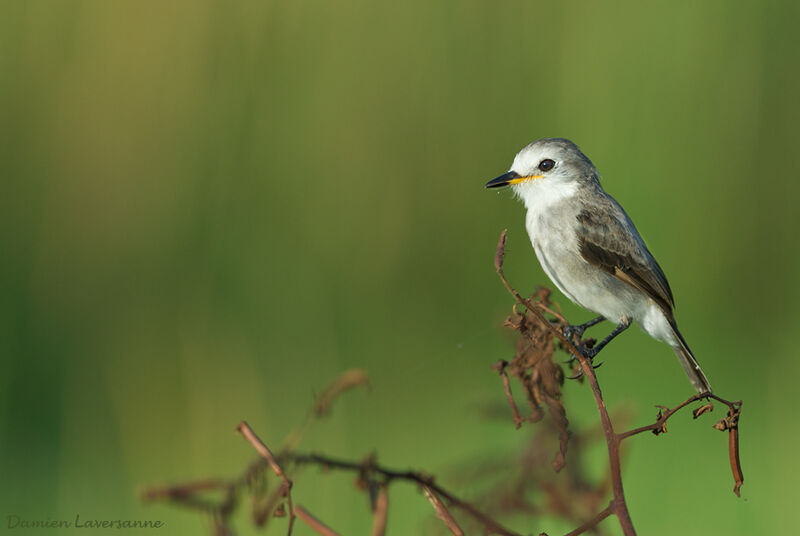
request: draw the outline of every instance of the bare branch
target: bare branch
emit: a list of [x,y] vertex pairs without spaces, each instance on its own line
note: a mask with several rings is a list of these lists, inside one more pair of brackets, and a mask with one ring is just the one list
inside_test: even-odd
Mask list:
[[[651,431],[656,435],[666,432],[666,424],[667,420],[680,410],[693,402],[705,399],[714,399],[729,407],[729,417],[717,424],[720,430],[726,430],[737,425],[742,405],[742,401],[732,402],[724,399],[712,393],[711,392],[693,395],[685,401],[671,409],[663,406],[658,406],[660,409],[656,421],[652,424],[633,429],[619,434],[619,439],[624,439],[647,431]],[[705,404],[693,412],[693,416],[695,419],[704,414],[713,410],[713,405],[709,404]],[[723,421],[726,425],[720,425]]]
[[739,452],[739,443],[738,422],[741,411],[742,402],[740,401],[733,403],[721,400],[717,397],[713,397],[729,406],[728,416],[714,425],[714,428],[723,431],[728,430],[729,434],[729,459],[735,484],[733,491],[736,495],[740,497],[740,489],[743,483],[743,474],[740,461]]
[[610,515],[614,513],[614,505],[612,501],[608,506],[591,519],[567,534],[566,536],[577,536],[589,530],[594,528],[602,521]]
[[[221,480],[206,480],[169,487],[157,487],[145,490],[142,495],[149,500],[166,499],[195,508],[216,513],[215,522],[215,534],[229,534],[228,517],[233,507],[237,490],[247,486],[253,493],[253,517],[257,526],[262,526],[271,515],[277,516],[285,514],[281,500],[285,499],[289,515],[288,535],[292,532],[295,516],[300,517],[307,523],[313,518],[306,509],[298,510],[293,506],[291,493],[292,483],[284,468],[287,463],[298,465],[312,465],[356,472],[370,490],[376,489],[373,506],[373,536],[381,536],[385,531],[388,514],[388,484],[394,480],[403,480],[427,487],[453,507],[462,511],[484,526],[485,534],[497,534],[503,536],[521,536],[506,528],[471,504],[461,499],[434,483],[432,476],[410,471],[398,471],[378,466],[372,456],[360,462],[343,461],[316,455],[303,455],[294,453],[292,448],[286,447],[276,456],[245,421],[236,428],[262,458],[249,466],[241,477],[227,481]],[[365,383],[366,375],[361,371],[348,371],[317,399],[314,407],[327,409],[332,399],[345,390]],[[263,484],[258,484],[267,466],[281,480],[281,485],[264,497]],[[225,501],[220,504],[199,500],[196,493],[223,488],[228,492]],[[291,446],[297,443],[309,421],[308,419],[299,432],[295,432],[292,440],[286,442]],[[325,526],[318,519],[316,527]]]
[[247,423],[243,421],[238,425],[237,429],[251,444],[254,448],[267,462],[273,471],[282,481],[282,493],[286,499],[289,512],[289,520],[287,532],[287,536],[291,536],[295,518],[295,513],[292,501],[291,493],[292,483],[288,478],[282,468],[269,448],[260,440]]
[[512,396],[509,379],[505,369],[509,364],[505,360],[501,360],[492,365],[492,369],[498,372],[502,379],[506,396],[512,412],[515,428],[519,429],[524,420],[520,415],[518,408],[515,401]]
[[[619,441],[650,430],[656,435],[667,432],[666,421],[680,410],[693,402],[705,399],[714,399],[728,407],[728,416],[717,423],[714,427],[722,431],[729,430],[729,455],[733,477],[735,482],[734,493],[740,497],[740,489],[743,482],[743,474],[739,457],[738,422],[742,406],[742,401],[733,402],[726,400],[710,392],[695,395],[673,408],[660,407],[655,423],[624,432],[617,435]],[[692,411],[695,419],[704,414],[713,411],[713,404],[707,403]]]
[[300,505],[295,506],[296,515],[317,533],[323,536],[339,536],[339,534],[316,518]]
[[433,490],[428,486],[423,486],[423,491],[426,497],[432,505],[438,517],[448,528],[454,536],[464,536],[464,532],[460,527],[449,511]]
[[360,463],[337,459],[317,454],[307,454],[287,453],[283,459],[299,465],[317,465],[324,468],[358,472],[360,474],[369,471],[382,476],[387,485],[394,480],[403,480],[416,483],[424,487],[428,487],[448,503],[450,507],[454,507],[462,511],[483,525],[488,534],[496,534],[502,536],[520,536],[519,534],[505,527],[470,503],[459,498],[439,485],[435,484],[433,477],[418,472],[393,470],[382,466],[369,459]]
[[741,497],[740,490],[743,483],[743,475],[739,455],[739,447],[738,426],[729,429],[729,457],[735,484],[733,491],[739,497]]
[[379,487],[378,494],[375,501],[375,505],[373,515],[373,524],[371,534],[371,536],[385,536],[388,514],[388,487],[384,484]]

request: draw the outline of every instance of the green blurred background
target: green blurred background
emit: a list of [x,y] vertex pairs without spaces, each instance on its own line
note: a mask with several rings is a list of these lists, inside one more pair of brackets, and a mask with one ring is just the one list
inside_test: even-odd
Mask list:
[[[785,534],[797,519],[797,419],[792,398],[800,369],[793,328],[800,322],[797,239],[800,166],[796,149],[800,92],[797,2],[430,2],[4,1],[0,4],[0,485],[0,533],[9,514],[34,519],[85,517],[165,520],[164,534],[204,534],[210,525],[202,516],[161,504],[143,505],[136,494],[141,485],[237,474],[254,454],[233,428],[246,418],[266,442],[278,446],[325,384],[346,368],[367,368],[373,387],[342,397],[329,418],[316,425],[301,448],[356,459],[375,451],[384,464],[433,471],[447,488],[449,469],[467,459],[519,447],[528,434],[480,416],[482,406],[502,401],[501,385],[489,364],[513,353],[513,337],[500,326],[512,302],[492,270],[498,233],[508,227],[507,275],[524,293],[548,282],[538,266],[523,227],[523,209],[508,193],[483,190],[485,181],[507,170],[516,151],[538,137],[563,136],[575,140],[600,169],[606,189],[626,207],[671,280],[681,327],[720,396],[745,400],[742,428],[743,499],[733,496],[725,436],[709,428],[723,410],[699,422],[679,416],[666,436],[636,438],[625,460],[625,484],[632,516],[641,534]],[[654,417],[653,404],[675,404],[692,392],[670,349],[634,329],[609,346],[599,377],[610,407],[629,407],[640,425]],[[363,494],[352,488],[351,477],[306,472],[296,483],[295,499],[344,534],[367,534],[371,523]],[[390,534],[423,533],[431,508],[412,486],[396,484],[391,493]],[[597,420],[588,388],[571,382],[565,388],[571,420],[578,426]],[[505,520],[519,532],[557,534],[571,527],[557,520]],[[574,322],[591,316],[556,296]],[[254,533],[244,513],[236,521],[242,534]],[[283,534],[280,520],[267,532]]]

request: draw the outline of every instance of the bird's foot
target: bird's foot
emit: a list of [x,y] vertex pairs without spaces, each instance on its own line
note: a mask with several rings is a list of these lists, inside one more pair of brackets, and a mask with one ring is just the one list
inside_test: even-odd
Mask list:
[[[593,370],[599,368],[604,362],[594,364],[593,359],[612,339],[625,330],[631,325],[631,319],[623,318],[621,322],[616,327],[605,339],[596,344],[593,339],[588,339],[577,345],[577,349],[592,363]],[[568,379],[579,379],[583,374],[582,368],[578,368],[576,374]],[[568,363],[573,363],[577,356],[572,355]],[[596,319],[587,324],[596,323],[600,321]],[[576,326],[579,328],[582,326]]]
[[[593,369],[597,369],[604,364],[604,360],[594,364],[593,359],[600,350],[593,347],[597,340],[588,338],[585,342],[577,347],[581,352],[590,362]],[[575,374],[566,378],[568,379],[580,379],[584,374],[581,366],[574,366]],[[572,364],[578,359],[573,353],[565,363],[568,364]]]
[[597,341],[591,340],[591,344],[587,344],[581,347],[583,354],[591,361],[598,354],[602,347],[598,347],[593,344]]
[[[592,338],[585,339],[579,339],[578,343],[573,343],[578,350],[586,357],[590,359],[596,355],[596,352],[592,353],[592,349],[596,343],[596,339]],[[574,354],[570,354],[570,358],[562,363],[571,364],[577,360],[577,356]]]
[[584,332],[589,328],[605,320],[605,317],[600,316],[583,324],[577,325],[567,325],[562,329],[562,333],[564,337],[571,341],[574,341],[573,337],[576,335],[578,336],[578,341],[580,341],[583,336]]

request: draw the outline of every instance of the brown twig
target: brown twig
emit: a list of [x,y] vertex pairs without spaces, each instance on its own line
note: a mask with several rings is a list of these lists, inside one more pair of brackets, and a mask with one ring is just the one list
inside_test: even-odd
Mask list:
[[295,510],[293,506],[291,494],[292,482],[288,478],[282,468],[269,448],[260,440],[247,423],[243,421],[238,425],[237,429],[251,444],[261,457],[265,459],[273,471],[282,481],[281,487],[281,492],[286,499],[289,512],[289,519],[287,531],[287,536],[291,536],[295,519]]
[[504,360],[501,360],[492,365],[492,369],[498,372],[502,379],[506,396],[511,409],[514,422],[516,428],[519,429],[524,420],[520,415],[518,408],[511,392],[510,383],[506,369],[508,362]]
[[[164,499],[212,513],[214,522],[214,534],[232,534],[227,522],[236,502],[237,491],[248,487],[253,494],[253,516],[257,526],[262,526],[270,515],[278,516],[286,515],[280,500],[285,499],[289,515],[288,535],[292,532],[295,516],[300,518],[318,531],[329,530],[331,535],[335,533],[301,507],[294,507],[291,494],[292,482],[288,477],[285,468],[287,464],[310,465],[353,471],[359,475],[359,480],[370,493],[373,504],[373,536],[381,536],[385,533],[388,514],[388,484],[394,480],[405,480],[428,488],[437,496],[447,502],[450,507],[458,509],[482,525],[486,534],[497,534],[503,536],[521,536],[502,525],[470,503],[461,499],[434,483],[432,476],[412,471],[398,471],[379,466],[372,455],[359,463],[339,460],[317,455],[304,455],[295,453],[293,449],[307,428],[311,419],[307,419],[279,453],[274,454],[245,421],[236,428],[259,454],[261,458],[248,466],[241,478],[229,480],[211,479],[167,487],[155,487],[144,490],[141,495],[147,500]],[[347,371],[316,400],[311,416],[319,416],[327,411],[333,398],[349,388],[366,384],[366,375],[362,370]],[[265,487],[264,472],[268,466],[280,480],[281,485],[264,498]],[[218,489],[226,490],[226,498],[219,504],[197,498],[197,494]]]
[[300,505],[296,505],[295,510],[297,517],[304,521],[309,527],[322,536],[339,536],[338,533],[326,525],[314,516],[303,507]]
[[733,491],[739,497],[741,497],[740,490],[744,479],[739,456],[739,447],[738,426],[729,430],[729,452],[730,462],[735,483]]
[[[620,440],[645,432],[651,431],[656,435],[666,432],[666,424],[667,420],[680,410],[693,402],[705,399],[714,399],[728,406],[731,410],[735,410],[737,419],[742,405],[741,401],[735,402],[728,401],[710,392],[708,393],[698,394],[694,395],[673,408],[661,408],[658,413],[656,421],[651,424],[623,432],[617,435]],[[698,417],[703,413],[710,411],[707,406],[702,406],[702,412],[694,413],[694,418]]]
[[743,483],[743,474],[740,461],[739,450],[739,429],[738,422],[743,402],[739,401],[729,406],[728,416],[714,425],[715,428],[721,431],[729,430],[729,459],[735,484],[733,491],[736,495],[740,497],[740,489]]
[[371,536],[385,536],[388,514],[388,488],[385,484],[380,486],[375,502],[373,517],[373,524],[371,534]]
[[316,454],[287,453],[280,460],[301,465],[316,465],[328,469],[351,471],[361,475],[365,472],[370,472],[381,476],[386,485],[395,480],[404,480],[429,488],[453,507],[465,513],[480,523],[487,534],[496,534],[502,536],[521,536],[516,532],[508,529],[470,503],[459,498],[434,482],[433,477],[419,472],[411,471],[400,471],[387,468],[376,463],[373,459],[369,458],[363,462],[353,462]]
[[316,398],[314,406],[314,413],[317,418],[325,415],[330,411],[330,407],[333,401],[341,394],[346,391],[356,387],[369,385],[369,377],[366,371],[359,369],[351,369],[342,374],[319,395]]
[[[384,536],[388,514],[388,485],[397,480],[418,484],[451,534],[464,534],[451,511],[457,510],[480,525],[483,533],[504,536],[520,536],[472,504],[457,497],[435,483],[432,476],[419,472],[394,470],[380,466],[372,455],[359,463],[313,454],[297,454],[295,449],[313,420],[327,413],[332,400],[345,390],[367,383],[365,372],[354,369],[344,374],[318,397],[313,408],[303,422],[286,440],[283,447],[274,454],[244,421],[237,428],[262,458],[249,466],[242,477],[232,480],[206,480],[170,487],[153,488],[144,492],[146,500],[165,499],[212,513],[215,535],[233,534],[228,522],[237,502],[237,492],[245,486],[253,493],[253,515],[258,526],[262,525],[270,515],[285,515],[284,502],[289,516],[287,535],[291,536],[296,516],[322,536],[337,535],[334,531],[303,508],[292,504],[292,483],[284,469],[307,465],[355,472],[361,488],[369,492],[373,514],[372,536]],[[502,378],[505,393],[517,428],[526,420],[534,421],[543,418],[542,403],[547,405],[561,446],[553,464],[557,471],[564,466],[569,431],[560,388],[564,378],[563,369],[551,359],[555,350],[554,339],[559,340],[562,349],[573,356],[582,375],[587,379],[595,398],[608,451],[610,485],[613,497],[605,508],[566,536],[575,536],[596,528],[605,518],[615,514],[626,536],[636,534],[625,501],[621,478],[620,445],[623,439],[648,431],[658,434],[666,431],[666,421],[679,410],[695,401],[713,399],[729,406],[728,416],[717,423],[714,428],[729,431],[729,452],[737,496],[743,480],[738,450],[738,423],[742,402],[729,402],[710,393],[695,396],[673,408],[662,407],[654,423],[618,434],[614,431],[591,360],[581,350],[589,346],[588,339],[569,340],[562,331],[568,324],[555,303],[551,308],[548,289],[541,289],[530,298],[523,298],[507,281],[502,270],[506,232],[500,238],[495,256],[495,267],[502,282],[517,302],[507,324],[522,333],[515,358],[510,362],[500,361],[493,366]],[[568,508],[571,495],[553,488],[549,493],[552,512],[579,520],[585,519],[585,512]],[[522,382],[531,412],[530,418],[522,417],[511,393],[509,373]],[[537,507],[526,500],[521,488],[515,488],[514,508],[527,512],[539,511]],[[586,511],[595,511],[608,489],[608,483],[592,488],[593,499]],[[198,494],[213,490],[225,490],[224,500],[218,504],[198,498]],[[267,466],[279,478],[280,486],[267,494]],[[693,412],[695,418],[714,408],[709,402]],[[517,312],[518,304],[524,307],[524,313]],[[556,321],[549,321],[544,314],[551,315]]]
[[[737,496],[741,496],[740,489],[743,483],[743,472],[741,466],[739,454],[738,423],[742,407],[742,401],[731,402],[709,392],[695,395],[673,408],[660,408],[655,423],[630,430],[617,435],[618,442],[643,432],[650,431],[657,435],[667,432],[666,425],[667,420],[680,410],[693,402],[705,399],[712,399],[728,406],[728,416],[714,425],[716,429],[729,432],[729,457],[735,485],[733,491]],[[705,404],[693,412],[693,417],[696,419],[703,414],[713,410],[713,404]]]
[[594,528],[607,517],[613,513],[614,513],[614,504],[612,500],[607,507],[598,513],[595,517],[581,525],[566,535],[567,536],[577,536],[589,530]]
[[366,387],[369,385],[369,378],[367,372],[362,369],[351,369],[344,372],[316,397],[313,406],[301,424],[293,429],[288,435],[285,440],[282,450],[292,450],[298,447],[307,432],[314,421],[328,414],[333,401],[340,395],[345,392],[359,386]]
[[454,536],[464,536],[464,533],[450,512],[441,500],[429,486],[423,486],[422,488],[425,495],[433,507],[439,519],[444,523]]

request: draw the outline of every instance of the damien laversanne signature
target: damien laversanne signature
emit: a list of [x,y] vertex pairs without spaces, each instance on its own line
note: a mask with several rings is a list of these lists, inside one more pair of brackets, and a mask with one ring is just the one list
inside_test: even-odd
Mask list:
[[74,520],[58,519],[35,520],[22,518],[20,515],[7,515],[7,529],[54,528],[52,529],[67,528],[90,529],[126,529],[149,528],[156,529],[164,527],[165,523],[160,520],[134,520],[112,519],[95,519],[81,518],[80,514],[76,514]]

